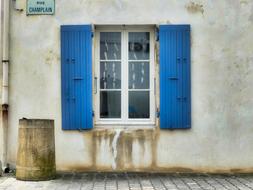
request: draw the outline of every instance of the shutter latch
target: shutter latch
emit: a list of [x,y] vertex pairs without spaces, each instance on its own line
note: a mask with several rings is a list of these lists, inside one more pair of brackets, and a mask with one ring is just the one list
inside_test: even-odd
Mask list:
[[169,80],[178,80],[178,78],[176,77],[169,77]]
[[159,118],[160,116],[160,112],[158,108],[156,110],[156,117]]
[[187,98],[185,97],[177,97],[177,100],[180,101],[186,101]]
[[77,77],[73,78],[73,80],[83,80],[83,78],[81,77]]
[[159,41],[159,28],[157,26],[155,29],[155,35],[156,41]]

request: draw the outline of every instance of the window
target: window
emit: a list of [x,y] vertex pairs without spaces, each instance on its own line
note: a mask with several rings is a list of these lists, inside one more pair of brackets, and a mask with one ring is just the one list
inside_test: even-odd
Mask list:
[[96,124],[120,124],[125,125],[148,124],[146,125],[154,124],[155,112],[154,83],[154,33],[152,29],[140,29],[120,28],[106,29],[97,29],[95,37],[96,42],[95,51],[95,78],[94,82],[95,90],[95,118]]
[[[61,89],[62,111],[62,130],[81,130],[93,128],[93,107],[95,112],[95,125],[130,125],[134,126],[145,125],[153,126],[155,119],[155,106],[154,49],[154,30],[149,28],[144,29],[127,27],[105,29],[101,27],[96,28],[95,42],[94,47],[92,41],[92,25],[63,25],[61,28]],[[191,128],[191,46],[190,35],[191,29],[190,25],[159,25],[159,96],[158,115],[161,129],[187,129]],[[92,95],[92,83],[94,91]],[[95,56],[93,60],[93,51]]]

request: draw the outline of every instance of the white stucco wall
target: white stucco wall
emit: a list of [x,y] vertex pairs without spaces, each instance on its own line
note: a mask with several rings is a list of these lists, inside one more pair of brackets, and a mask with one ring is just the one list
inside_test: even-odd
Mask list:
[[[221,1],[203,0],[190,1],[186,0],[140,0],[136,1],[124,0],[56,0],[56,13],[52,16],[26,16],[25,11],[21,12],[11,9],[11,50],[10,83],[9,127],[8,146],[8,161],[15,166],[17,146],[18,121],[21,117],[55,119],[56,149],[56,162],[58,170],[86,170],[90,169],[109,170],[113,168],[114,161],[111,142],[116,134],[113,129],[105,131],[75,132],[62,131],[61,126],[60,65],[60,37],[59,26],[65,24],[159,24],[163,23],[182,24],[191,24],[192,32],[191,74],[192,78],[192,129],[181,131],[156,130],[155,135],[143,132],[141,140],[135,131],[128,130],[121,134],[132,138],[130,134],[137,135],[135,139],[130,140],[132,144],[131,148],[132,152],[129,161],[126,154],[119,168],[125,168],[131,170],[187,170],[216,172],[243,171],[253,171],[253,90],[252,86],[253,76],[253,40],[252,36],[253,26],[253,0],[225,0]],[[25,9],[25,0],[19,0],[21,7]],[[124,147],[129,145],[123,142],[119,147]],[[93,152],[96,146],[96,153]]]
[[[3,20],[3,2],[4,1],[0,0],[0,57],[2,61],[2,37],[3,23],[2,18]],[[4,145],[3,140],[3,133],[2,122],[0,122],[0,175],[1,177],[2,169],[3,146]],[[0,102],[2,102],[2,87],[0,90]],[[1,63],[0,70],[0,76],[2,76],[2,65]],[[0,77],[0,84],[2,84],[2,77]],[[0,116],[0,121],[2,121],[2,113]],[[2,105],[0,109],[2,110]]]

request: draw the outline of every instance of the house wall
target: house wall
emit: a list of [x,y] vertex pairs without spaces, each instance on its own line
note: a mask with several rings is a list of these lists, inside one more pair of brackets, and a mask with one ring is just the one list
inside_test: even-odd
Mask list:
[[[73,170],[77,171],[92,170],[109,171],[113,170],[142,171],[178,171],[219,172],[253,172],[253,153],[252,149],[253,141],[253,90],[252,86],[253,76],[253,40],[252,36],[253,26],[253,0],[225,0],[221,1],[187,0],[140,0],[136,1],[120,0],[66,0],[56,1],[56,13],[52,16],[26,16],[25,7],[25,0],[17,0],[23,12],[17,11],[11,8],[11,50],[10,83],[9,129],[8,144],[8,161],[15,167],[18,141],[18,119],[23,118],[55,119],[56,161],[57,169],[66,171]],[[60,25],[67,24],[88,24],[86,23],[99,24],[190,24],[192,29],[191,37],[192,115],[192,128],[188,130],[161,130],[157,127],[149,129],[95,128],[90,131],[62,131],[61,126],[60,33]]]
[[[2,160],[4,142],[3,139],[4,139],[3,136],[3,131],[4,133],[2,126],[2,114],[0,114],[0,175],[1,177],[2,169]],[[0,0],[0,58],[2,62],[2,38],[3,22],[3,0]],[[0,83],[2,87],[2,64],[0,64]],[[2,105],[2,88],[0,88],[0,101]],[[2,106],[0,106],[0,113],[2,113]]]

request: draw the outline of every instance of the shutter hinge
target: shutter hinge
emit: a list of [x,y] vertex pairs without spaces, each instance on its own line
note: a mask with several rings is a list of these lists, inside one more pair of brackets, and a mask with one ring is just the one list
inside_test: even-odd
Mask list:
[[93,38],[94,37],[94,33],[95,29],[96,28],[94,24],[92,24],[91,27],[92,28],[91,33],[91,37]]
[[159,118],[160,116],[160,112],[158,108],[156,110],[156,118]]
[[92,111],[92,117],[95,117],[95,113],[96,112]]
[[159,41],[159,28],[157,26],[155,29],[155,35],[156,41]]

